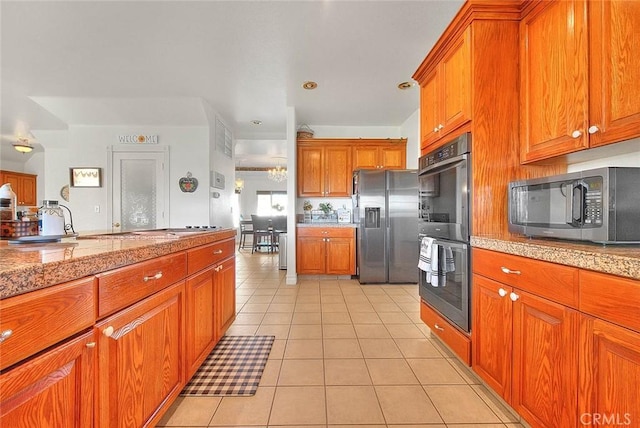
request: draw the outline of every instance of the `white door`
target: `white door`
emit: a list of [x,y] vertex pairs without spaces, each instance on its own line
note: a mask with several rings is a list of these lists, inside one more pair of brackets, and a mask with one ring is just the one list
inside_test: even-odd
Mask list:
[[159,147],[155,147],[155,151],[141,147],[139,148],[113,148],[111,159],[112,176],[111,187],[112,200],[111,217],[112,232],[118,232],[145,229],[155,229],[167,227],[168,220],[168,152]]

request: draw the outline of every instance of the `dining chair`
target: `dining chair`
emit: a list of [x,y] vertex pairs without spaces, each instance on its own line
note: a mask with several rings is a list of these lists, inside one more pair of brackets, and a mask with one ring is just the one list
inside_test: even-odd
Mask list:
[[271,218],[273,231],[273,242],[275,247],[279,249],[279,234],[287,232],[287,216],[275,216]]
[[252,215],[253,235],[253,242],[252,253],[257,250],[266,247],[270,253],[273,251],[273,231],[270,224],[270,217],[264,216]]
[[238,250],[248,248],[246,241],[246,236],[251,236],[252,238],[251,248],[253,248],[253,225],[252,221],[248,220],[240,220],[240,234]]

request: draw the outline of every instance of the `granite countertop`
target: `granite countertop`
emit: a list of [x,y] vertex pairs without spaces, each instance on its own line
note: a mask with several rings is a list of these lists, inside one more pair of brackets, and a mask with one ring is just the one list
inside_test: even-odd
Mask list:
[[486,249],[576,267],[640,280],[640,245],[606,245],[569,241],[537,239],[515,236],[471,236],[471,243],[473,247]]
[[0,300],[5,298],[113,269],[232,237],[237,233],[235,229],[217,229],[176,236],[140,236],[133,238],[122,239],[116,234],[110,240],[108,235],[96,237],[90,236],[80,236],[76,238],[63,238],[60,242],[46,243],[10,244],[6,241],[0,241]]
[[297,223],[296,227],[301,227],[305,228],[310,227],[316,227],[323,228],[330,227],[335,228],[333,227],[342,228],[357,228],[359,224],[355,223]]

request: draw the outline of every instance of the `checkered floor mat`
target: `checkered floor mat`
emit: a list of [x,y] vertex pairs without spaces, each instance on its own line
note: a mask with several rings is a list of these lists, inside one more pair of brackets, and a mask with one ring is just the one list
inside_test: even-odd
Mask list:
[[245,396],[254,395],[258,386],[272,346],[275,336],[224,336],[216,346],[182,391],[181,396],[216,396],[220,395],[227,396]]

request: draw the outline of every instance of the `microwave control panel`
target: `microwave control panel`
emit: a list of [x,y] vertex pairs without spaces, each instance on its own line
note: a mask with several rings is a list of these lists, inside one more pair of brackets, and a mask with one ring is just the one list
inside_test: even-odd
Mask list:
[[587,225],[600,226],[603,222],[603,181],[601,177],[587,177],[582,180],[583,185],[585,186],[584,201],[584,224]]

